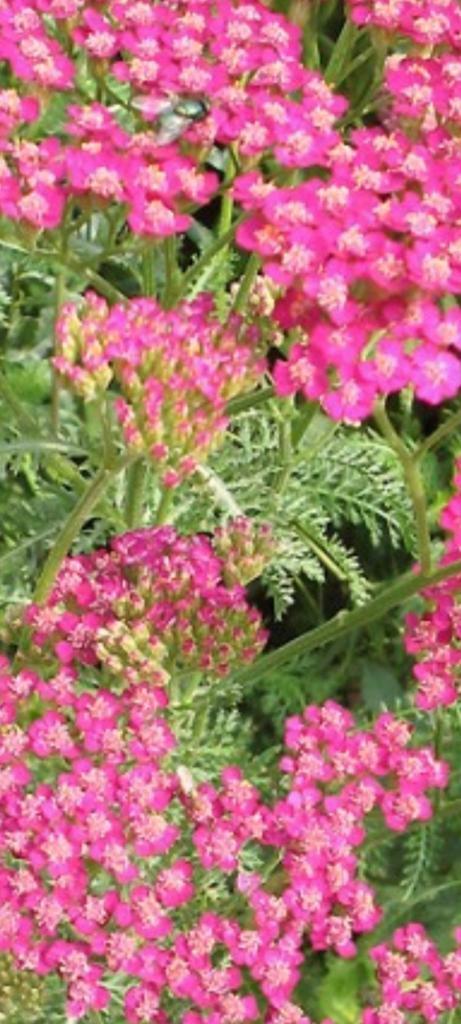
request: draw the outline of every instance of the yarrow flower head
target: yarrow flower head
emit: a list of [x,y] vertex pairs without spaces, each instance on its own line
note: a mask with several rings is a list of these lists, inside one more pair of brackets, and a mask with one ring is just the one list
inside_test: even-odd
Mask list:
[[423,926],[417,923],[411,923],[395,931],[390,942],[372,948],[370,954],[376,965],[378,980],[380,988],[380,1001],[376,1007],[366,1009],[363,1015],[363,1024],[388,1024],[391,1020],[397,1024],[405,1024],[417,1017],[433,1024],[458,1007],[461,999],[461,929],[455,929],[456,948],[452,951],[443,955],[427,934]]
[[220,553],[223,535],[219,532],[215,551],[212,541],[204,536],[180,537],[172,527],[149,528],[122,535],[112,540],[109,549],[69,558],[65,561],[46,604],[42,606],[30,605],[25,616],[33,631],[34,643],[64,666],[103,664],[107,671],[132,683],[151,679],[161,685],[167,678],[164,673],[196,669],[212,676],[224,676],[235,661],[250,661],[257,655],[266,640],[259,613],[248,605],[243,589],[236,580],[241,566],[245,577],[245,555],[231,539],[234,531],[238,539],[248,529],[238,523],[235,529],[228,527],[230,561],[236,566],[230,578],[225,576],[225,562]]
[[[453,575],[447,580],[425,589],[422,593],[427,606],[421,614],[411,612],[406,618],[405,645],[409,654],[417,656],[417,662],[412,672],[418,684],[415,699],[416,706],[427,711],[443,706],[454,704],[459,698],[461,682],[461,575]],[[454,480],[455,492],[442,511],[440,522],[449,534],[441,560],[441,566],[461,558],[461,464],[458,459]]]
[[459,195],[453,186],[460,160],[454,141],[443,137],[430,146],[413,142],[400,131],[388,132],[380,128],[365,128],[352,133],[351,140],[332,151],[331,172],[327,180],[320,178],[279,188],[256,173],[243,175],[235,182],[234,193],[249,215],[236,233],[240,245],[260,255],[264,271],[280,290],[272,318],[291,335],[287,357],[275,362],[274,379],[277,392],[283,396],[300,392],[309,400],[319,401],[330,417],[357,424],[371,414],[377,398],[411,386],[417,398],[434,405],[457,395],[461,387],[460,339],[461,319],[457,308],[442,301],[461,286],[461,243],[457,215]]
[[231,398],[252,388],[264,372],[265,364],[260,352],[258,330],[232,315],[225,325],[216,317],[211,296],[202,295],[192,302],[179,304],[174,310],[164,310],[152,299],[133,299],[125,305],[117,304],[110,309],[105,301],[90,293],[80,309],[71,304],[64,305],[57,327],[58,349],[53,364],[71,387],[85,398],[91,398],[105,389],[113,379],[118,385],[121,393],[116,402],[116,410],[129,448],[150,456],[160,468],[165,484],[173,486],[194,470],[220,441],[227,425],[226,404]]
[[384,29],[386,34],[398,36],[404,35],[421,46],[436,46],[444,44],[457,49],[461,46],[461,13],[457,0],[429,0],[423,5],[417,0],[348,0],[351,8],[351,15],[356,24],[374,26]]
[[[347,105],[317,74],[303,67],[300,32],[287,18],[269,11],[257,0],[242,2],[199,0],[166,0],[162,3],[110,1],[103,8],[86,0],[14,0],[13,4],[2,0],[0,7],[0,58],[6,62],[19,86],[0,95],[0,132],[3,164],[0,176],[0,212],[7,218],[37,231],[57,229],[70,205],[80,209],[106,209],[111,203],[123,208],[131,232],[160,239],[185,230],[192,224],[191,214],[218,192],[221,177],[205,163],[215,146],[225,149],[231,145],[241,166],[252,166],[271,151],[281,166],[296,167],[322,163],[331,145],[338,141],[334,124]],[[83,59],[89,80],[98,83],[102,77],[115,79],[110,100],[116,99],[122,82],[125,97],[122,104],[92,101],[80,86],[80,67]],[[67,98],[67,121],[50,136],[40,130],[39,114],[45,114],[56,91]],[[33,119],[38,126],[33,144],[22,137],[24,126]],[[34,87],[41,98],[38,104],[29,97]],[[23,160],[24,148],[34,155],[32,160]]]
[[[4,720],[0,735],[0,819],[2,839],[0,854],[0,949],[20,967],[45,975],[56,971],[66,984],[68,1015],[75,1018],[110,1006],[109,975],[124,975],[126,1021],[143,1024],[145,1019],[164,1020],[165,1005],[175,998],[191,1023],[211,1013],[219,1022],[264,1020],[268,1024],[290,1020],[310,1024],[292,1001],[308,937],[314,949],[332,948],[345,957],[354,954],[354,934],[371,930],[381,915],[371,888],[358,877],[356,851],[365,837],[364,818],[377,805],[391,828],[402,832],[410,822],[429,817],[428,788],[446,785],[446,769],[429,748],[409,748],[410,728],[386,713],[369,733],[356,728],[351,715],[333,703],[307,709],[302,717],[287,721],[287,754],[280,763],[289,780],[289,792],[269,806],[236,765],[223,769],[220,786],[194,782],[193,775],[174,763],[179,754],[167,692],[151,678],[108,690],[104,665],[93,664],[89,676],[78,657],[54,670],[40,648],[44,674],[25,667],[16,675],[2,658],[0,684]],[[224,874],[241,912],[233,919],[202,909],[210,872]],[[276,850],[283,867],[283,881],[276,896],[259,871],[244,869],[247,844],[265,861]],[[134,567],[147,538],[132,534],[123,546]],[[94,575],[87,578],[86,607],[97,590]],[[83,601],[83,582],[74,577],[74,587]],[[108,566],[99,564],[109,587]]]

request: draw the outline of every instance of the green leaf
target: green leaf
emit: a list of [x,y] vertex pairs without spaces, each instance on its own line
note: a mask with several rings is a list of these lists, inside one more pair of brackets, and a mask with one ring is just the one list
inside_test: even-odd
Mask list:
[[370,962],[359,956],[351,960],[336,959],[331,961],[327,972],[318,989],[318,1008],[322,1017],[331,1018],[337,1024],[358,1024],[361,1018],[362,1006],[366,998],[366,991],[373,977],[372,969]]
[[363,664],[361,676],[361,690],[364,703],[367,710],[376,713],[380,711],[384,705],[388,708],[392,708],[403,698],[403,690],[395,674],[384,665],[367,659]]

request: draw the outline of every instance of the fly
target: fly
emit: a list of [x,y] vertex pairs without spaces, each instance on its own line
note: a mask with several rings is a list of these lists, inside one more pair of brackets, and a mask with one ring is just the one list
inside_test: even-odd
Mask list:
[[148,120],[154,120],[155,140],[158,146],[167,145],[179,139],[193,124],[202,122],[208,116],[210,109],[210,102],[204,97],[197,97],[185,95],[180,95],[158,100],[148,97],[138,97],[133,100],[133,105],[142,112],[143,116]]

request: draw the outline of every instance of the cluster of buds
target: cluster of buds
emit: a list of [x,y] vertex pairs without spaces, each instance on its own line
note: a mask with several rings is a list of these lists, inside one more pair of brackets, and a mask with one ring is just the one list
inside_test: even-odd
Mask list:
[[100,397],[106,390],[111,382],[113,374],[105,355],[106,340],[103,332],[107,318],[108,310],[106,302],[94,293],[88,292],[85,297],[85,315],[81,315],[73,303],[67,303],[62,306],[56,326],[56,354],[54,360],[54,367],[70,385],[75,394],[88,401]]
[[[171,526],[154,529],[148,528],[119,536],[112,541],[109,550],[98,550],[66,560],[45,606],[28,606],[25,618],[33,630],[33,643],[48,651],[64,666],[103,664],[108,672],[132,684],[149,679],[160,686],[166,682],[165,672],[199,670],[214,677],[226,676],[234,662],[251,661],[262,648],[266,640],[259,613],[248,605],[244,591],[238,582],[241,548],[228,548],[233,571],[231,580],[225,578],[225,561],[206,536],[180,537]],[[248,571],[248,555],[243,552],[244,576]],[[241,523],[236,530],[237,537],[248,531]],[[265,543],[264,558],[269,553]]]
[[0,955],[0,1024],[33,1024],[41,1015],[43,1011],[44,997],[44,985],[43,980],[31,971],[19,971],[15,966],[11,957],[7,955]]
[[215,313],[211,296],[203,295],[189,303],[182,303],[173,310],[165,311],[152,299],[135,299],[124,305],[118,304],[109,309],[105,301],[89,293],[81,310],[70,304],[64,307],[58,322],[58,350],[54,363],[60,374],[78,394],[90,399],[103,392],[113,378],[121,390],[115,407],[127,445],[136,452],[148,454],[158,465],[165,485],[174,486],[193,471],[220,441],[227,425],[226,405],[231,398],[252,388],[264,372],[265,364],[258,347],[259,332],[234,315],[223,325]]
[[223,562],[222,576],[227,586],[238,584],[245,585],[260,575],[273,557],[275,542],[271,525],[267,523],[257,524],[248,519],[242,517],[231,521],[224,526],[217,528],[214,533],[214,550]]

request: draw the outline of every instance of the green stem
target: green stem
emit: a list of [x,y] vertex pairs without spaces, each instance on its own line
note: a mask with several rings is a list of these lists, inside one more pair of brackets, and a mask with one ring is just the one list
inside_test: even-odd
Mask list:
[[367,627],[373,622],[381,618],[388,612],[425,588],[436,584],[461,573],[461,559],[443,566],[427,574],[410,572],[404,574],[380,593],[365,606],[348,611],[344,610],[314,629],[297,637],[280,648],[265,655],[253,664],[235,673],[235,679],[242,684],[260,678],[290,661],[326,644],[343,638],[353,630]]
[[461,408],[453,414],[420,444],[416,451],[414,456],[415,460],[419,460],[425,456],[429,451],[437,447],[459,427],[461,426]]
[[230,311],[230,315],[242,313],[245,309],[254,281],[259,271],[261,263],[261,257],[255,253],[252,253],[249,258],[235,298]]
[[152,296],[156,294],[155,279],[155,248],[151,243],[146,250],[143,259],[143,285],[145,296]]
[[293,465],[293,456],[291,432],[292,428],[291,420],[282,415],[279,424],[279,444],[280,468],[274,483],[273,494],[275,500],[284,493],[290,478],[291,472]]
[[[70,270],[87,278],[88,282],[106,298],[111,302],[118,303],[125,303],[128,301],[127,297],[114,286],[94,270],[81,264],[79,260],[68,254],[65,259],[65,266]],[[49,256],[61,265],[63,263],[61,254],[53,253]]]
[[311,537],[307,529],[298,521],[294,521],[293,526],[300,538],[305,541],[317,557],[323,564],[336,578],[342,582],[346,582],[348,578],[345,572],[334,561],[328,553],[315,539]]
[[231,228],[234,205],[233,197],[228,187],[233,175],[233,166],[229,157],[229,164],[224,181],[226,188],[222,195],[218,227],[218,237],[222,237],[223,235],[227,235]]
[[177,298],[178,293],[181,289],[181,276],[177,262],[177,244],[176,237],[173,235],[165,238],[163,244],[165,271],[165,283],[163,299],[164,308],[169,309],[173,306]]
[[167,522],[173,500],[173,488],[164,488],[163,492],[162,492],[155,518],[155,525],[158,526],[165,524]]
[[81,529],[102,497],[110,482],[126,463],[126,459],[122,459],[112,468],[102,467],[88,485],[70,514],[49,553],[39,578],[34,595],[34,601],[41,603],[46,599],[52,587],[59,569],[71,546]]
[[[55,293],[55,306],[53,327],[54,343],[54,354],[56,354],[56,334],[57,324],[62,306],[64,302],[66,285],[66,268],[64,262],[56,274]],[[59,432],[60,414],[60,398],[61,386],[59,374],[53,367],[52,391],[51,400],[51,425],[53,434],[57,436]]]
[[130,530],[142,524],[142,518],[144,494],[147,471],[146,461],[140,458],[130,467],[128,473],[125,512],[126,525]]
[[426,497],[422,479],[415,457],[409,451],[397,433],[387,415],[383,402],[375,410],[375,419],[382,434],[396,454],[401,463],[407,488],[413,509],[419,561],[422,573],[429,573],[431,565],[431,550],[427,511]]
[[233,416],[247,410],[258,406],[265,403],[275,396],[274,387],[270,386],[265,388],[260,388],[248,394],[232,399],[227,405],[226,411],[229,416]]

